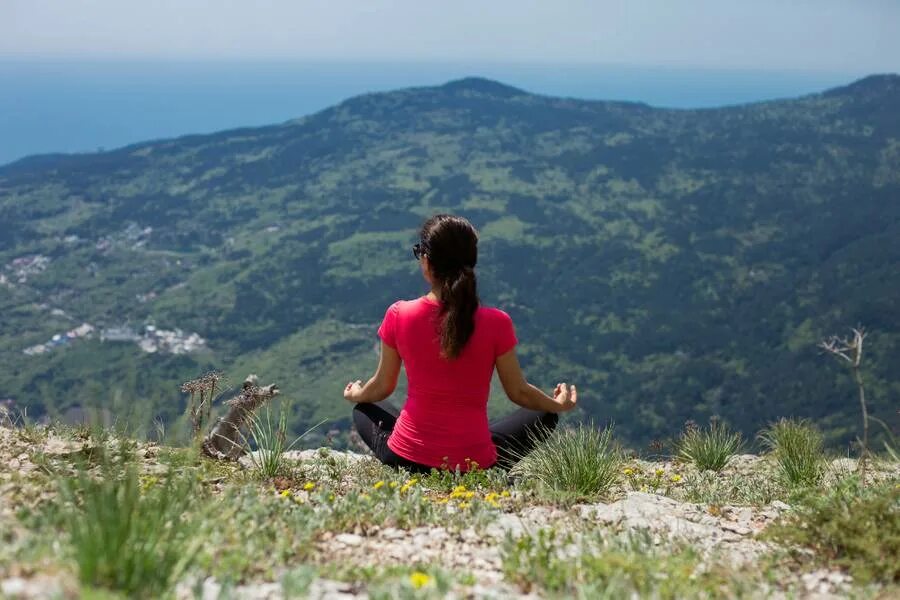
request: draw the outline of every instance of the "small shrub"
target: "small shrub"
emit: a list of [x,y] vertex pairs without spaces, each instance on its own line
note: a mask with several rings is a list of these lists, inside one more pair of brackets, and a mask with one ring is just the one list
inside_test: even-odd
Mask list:
[[810,491],[799,501],[797,511],[769,528],[768,536],[789,546],[803,546],[812,550],[815,557],[820,561],[848,569],[858,583],[874,581],[885,583],[900,583],[900,486],[894,481],[864,489],[857,477],[850,477],[823,495],[820,490]]
[[423,485],[431,490],[448,492],[461,485],[469,489],[480,490],[494,490],[501,491],[508,488],[507,473],[499,468],[482,469],[476,468],[468,471],[459,473],[444,469],[433,469],[427,474],[422,477]]
[[683,501],[714,506],[731,505],[742,505],[763,506],[775,500],[787,500],[789,496],[788,491],[784,489],[782,482],[766,473],[722,474],[709,471],[686,473],[683,483],[675,497]]
[[527,592],[536,587],[547,592],[549,597],[581,598],[733,598],[746,594],[746,582],[733,574],[732,570],[702,557],[697,550],[688,545],[658,546],[649,531],[635,530],[626,535],[615,535],[604,529],[589,530],[578,535],[562,535],[551,529],[541,529],[536,532],[516,538],[508,536],[502,549],[502,566],[505,578]]
[[726,425],[716,420],[712,420],[708,429],[704,430],[694,425],[689,425],[681,435],[677,442],[676,448],[678,457],[686,462],[693,463],[699,470],[709,470],[719,472],[725,467],[741,446],[742,441],[740,433],[731,431]]
[[80,579],[83,584],[114,589],[130,596],[157,597],[164,593],[192,562],[198,549],[196,523],[184,515],[191,505],[197,488],[194,478],[171,471],[160,480],[153,476],[141,479],[136,465],[122,455],[116,459],[105,455],[101,460],[99,477],[95,478],[83,467],[74,476],[60,480],[61,494],[65,502],[63,526],[68,536]]
[[590,426],[580,425],[575,429],[556,430],[535,445],[534,449],[517,463],[512,470],[513,474],[538,483],[540,487],[555,492],[578,497],[595,497],[605,495],[617,479],[623,459],[620,452],[613,446],[611,426],[600,430]]
[[815,486],[821,481],[824,471],[823,435],[814,426],[807,422],[782,419],[770,426],[760,434],[760,438],[765,446],[773,453],[778,463],[781,474],[789,484],[797,486]]

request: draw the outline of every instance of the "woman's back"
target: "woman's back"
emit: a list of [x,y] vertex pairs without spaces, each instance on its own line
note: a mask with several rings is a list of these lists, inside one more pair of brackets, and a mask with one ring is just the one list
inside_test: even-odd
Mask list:
[[441,356],[440,321],[440,304],[426,296],[416,300],[396,302],[388,308],[378,334],[386,344],[397,350],[406,368],[408,383],[408,398],[387,445],[399,455],[418,463],[435,467],[460,465],[464,470],[468,459],[486,468],[496,461],[496,451],[489,431],[486,407],[496,358],[514,348],[516,339],[512,323],[508,315],[501,310],[479,306],[474,317],[474,331],[459,355],[452,360]]
[[[426,220],[411,251],[432,291],[417,300],[396,302],[388,308],[379,331],[382,342],[379,363],[374,375],[365,384],[360,380],[348,382],[344,389],[344,398],[357,404],[353,412],[354,425],[361,438],[383,463],[420,472],[436,467],[467,470],[475,466],[487,468],[498,462],[504,467],[512,464],[558,423],[556,413],[572,409],[576,402],[576,389],[559,382],[551,397],[525,380],[513,349],[517,342],[511,320],[503,311],[481,306],[477,290],[478,235],[471,223],[461,217],[441,213]],[[507,397],[522,408],[498,421],[488,424],[487,406],[492,376],[495,366]],[[409,394],[401,413],[384,400],[394,392],[402,365],[406,366]]]

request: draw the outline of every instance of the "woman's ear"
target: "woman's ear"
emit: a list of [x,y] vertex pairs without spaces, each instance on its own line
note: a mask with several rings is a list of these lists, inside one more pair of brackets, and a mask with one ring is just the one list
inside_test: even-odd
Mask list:
[[430,264],[427,255],[423,255],[420,263],[421,269],[423,276],[430,285],[433,285],[433,277]]

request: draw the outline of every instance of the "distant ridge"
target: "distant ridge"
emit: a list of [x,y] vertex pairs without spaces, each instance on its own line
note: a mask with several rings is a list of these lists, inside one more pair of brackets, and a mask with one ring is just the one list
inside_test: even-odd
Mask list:
[[900,92],[900,74],[889,73],[885,74],[875,74],[864,77],[845,86],[833,88],[824,92],[823,95],[830,96],[849,93],[895,93]]
[[[95,152],[63,153],[45,153],[26,156],[0,166],[0,170],[53,164],[53,161],[99,155],[118,151],[124,148],[170,143],[178,140],[197,139],[239,132],[248,132],[307,123],[318,114],[327,114],[341,106],[359,107],[380,99],[393,97],[399,94],[407,96],[425,92],[442,92],[455,96],[463,94],[472,94],[503,99],[526,96],[548,100],[569,100],[587,105],[604,105],[650,109],[658,111],[709,111],[734,109],[744,105],[729,105],[718,108],[686,109],[661,108],[637,101],[567,98],[537,94],[488,78],[472,76],[454,80],[435,86],[402,88],[391,91],[367,93],[351,97],[336,105],[313,114],[295,118],[281,123],[251,127],[243,126],[215,132],[198,134],[188,133],[172,138],[165,138],[132,143],[122,147]],[[887,73],[870,75],[843,86],[834,87],[819,93],[795,97],[760,101],[752,103],[801,101],[805,98],[821,96],[828,97],[848,95],[874,95],[877,102],[879,94],[900,94],[900,74]]]
[[478,77],[467,77],[460,79],[451,81],[442,85],[439,89],[451,92],[473,92],[502,97],[509,97],[525,95],[530,95],[528,92],[494,80]]

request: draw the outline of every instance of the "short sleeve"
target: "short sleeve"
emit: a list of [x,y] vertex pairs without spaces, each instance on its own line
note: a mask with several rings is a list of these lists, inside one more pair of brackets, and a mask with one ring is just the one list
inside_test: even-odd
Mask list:
[[498,357],[512,350],[518,342],[512,321],[509,315],[503,311],[497,310],[495,345],[495,357]]
[[390,305],[386,311],[382,322],[378,330],[379,337],[389,346],[395,349],[397,348],[396,333],[396,326],[399,307],[399,302],[395,302],[394,304]]

